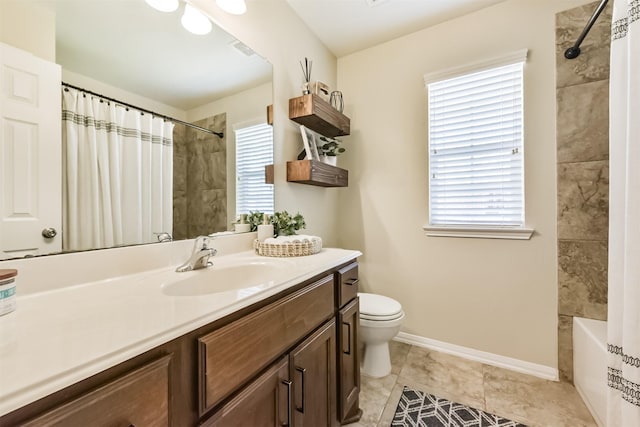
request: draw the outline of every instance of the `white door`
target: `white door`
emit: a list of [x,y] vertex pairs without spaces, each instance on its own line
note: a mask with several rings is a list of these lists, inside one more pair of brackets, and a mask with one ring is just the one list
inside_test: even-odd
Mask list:
[[[0,255],[0,259],[55,252],[60,251],[62,246],[61,221],[61,179],[61,70],[59,65],[39,58],[25,51],[0,43]],[[55,237],[44,237],[46,233],[47,228],[55,230]]]

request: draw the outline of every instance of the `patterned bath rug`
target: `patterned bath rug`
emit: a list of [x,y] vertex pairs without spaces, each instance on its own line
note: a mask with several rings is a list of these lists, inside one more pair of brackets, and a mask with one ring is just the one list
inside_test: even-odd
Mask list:
[[502,427],[526,427],[525,425],[486,412],[415,390],[405,386],[396,410],[391,426],[396,427]]

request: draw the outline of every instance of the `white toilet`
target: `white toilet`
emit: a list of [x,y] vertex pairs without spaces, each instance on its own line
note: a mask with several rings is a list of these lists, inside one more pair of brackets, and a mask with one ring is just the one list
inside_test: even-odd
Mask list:
[[401,304],[394,299],[380,295],[367,293],[358,293],[360,313],[360,338],[364,346],[364,355],[361,370],[363,374],[372,377],[382,377],[388,375],[391,371],[391,367],[388,342],[399,333],[404,314]]

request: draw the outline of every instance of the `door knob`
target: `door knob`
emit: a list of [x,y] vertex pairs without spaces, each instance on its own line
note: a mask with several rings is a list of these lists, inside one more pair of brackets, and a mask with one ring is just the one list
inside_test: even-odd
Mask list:
[[55,237],[57,234],[57,232],[55,228],[53,228],[49,227],[42,230],[42,236],[47,239],[51,239]]

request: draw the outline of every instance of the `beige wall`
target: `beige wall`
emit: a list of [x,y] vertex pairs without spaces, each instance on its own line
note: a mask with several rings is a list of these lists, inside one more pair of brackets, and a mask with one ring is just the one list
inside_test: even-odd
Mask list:
[[41,58],[55,63],[56,50],[55,52],[55,16],[52,12],[42,7],[27,5],[16,2],[8,2],[0,0],[0,41],[18,48],[28,51]]
[[[348,150],[341,161],[350,171],[350,187],[340,195],[339,245],[362,250],[361,273],[364,290],[388,295],[401,301],[406,314],[403,330],[408,333],[555,368],[557,364],[556,194],[555,99],[555,13],[586,1],[511,0],[390,42],[338,59],[338,83],[345,96],[346,112],[352,118],[352,136],[345,139]],[[428,220],[427,169],[427,108],[423,74],[506,54],[522,48],[529,48],[529,58],[525,70],[525,137],[526,225],[537,230],[530,241],[426,237],[422,229]]]
[[216,23],[271,62],[273,66],[274,106],[275,205],[277,210],[285,209],[293,213],[299,210],[305,217],[308,228],[306,232],[322,236],[325,246],[335,246],[337,242],[337,218],[339,190],[286,183],[286,161],[294,160],[302,147],[301,137],[297,125],[288,119],[288,99],[301,94],[302,73],[300,69],[299,61],[307,57],[313,60],[312,81],[320,80],[335,88],[336,78],[336,59],[321,42],[317,39],[284,1],[249,0],[247,14],[240,16],[235,16],[224,13],[211,0],[192,0],[194,4],[210,15]]
[[62,71],[62,80],[66,83],[121,101],[138,107],[181,120],[185,120],[187,112],[181,109],[166,104],[156,100],[139,95],[134,93],[89,77],[64,69]]

